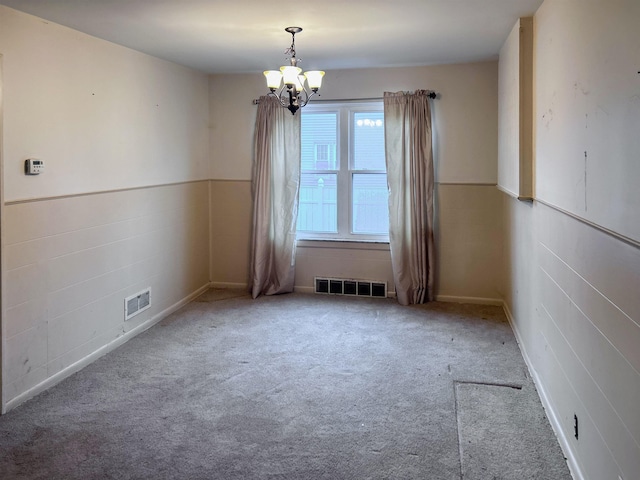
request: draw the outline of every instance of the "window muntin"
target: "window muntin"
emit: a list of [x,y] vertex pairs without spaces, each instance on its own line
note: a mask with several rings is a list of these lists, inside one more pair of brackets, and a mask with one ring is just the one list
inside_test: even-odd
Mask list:
[[302,110],[301,127],[302,146],[300,199],[298,214],[298,239],[328,239],[358,241],[388,241],[388,194],[384,150],[384,123],[382,101],[369,103],[319,104],[309,105]]

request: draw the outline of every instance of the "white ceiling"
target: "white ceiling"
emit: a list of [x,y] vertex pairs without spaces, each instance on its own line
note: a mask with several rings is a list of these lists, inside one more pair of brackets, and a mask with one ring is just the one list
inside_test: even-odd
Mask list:
[[300,26],[305,30],[296,36],[297,55],[304,69],[324,69],[405,66],[468,62],[495,59],[501,46],[518,18],[532,15],[544,0],[300,0],[294,1],[272,0],[0,0],[2,4],[110,41],[165,59],[211,73],[245,73],[271,69],[285,63],[284,50],[290,45],[291,36],[283,30],[288,26]]

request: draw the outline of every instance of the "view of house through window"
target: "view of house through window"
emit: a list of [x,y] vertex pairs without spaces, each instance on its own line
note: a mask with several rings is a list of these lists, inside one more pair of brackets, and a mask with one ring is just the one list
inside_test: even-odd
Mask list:
[[382,102],[365,103],[321,104],[308,105],[302,110],[301,125],[301,179],[297,228],[298,238],[308,239],[375,240],[388,241],[388,192],[385,162],[384,139],[384,118]]

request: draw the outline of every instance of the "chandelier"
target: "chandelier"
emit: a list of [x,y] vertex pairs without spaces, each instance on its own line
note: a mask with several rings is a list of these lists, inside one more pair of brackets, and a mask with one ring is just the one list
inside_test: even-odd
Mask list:
[[308,71],[301,75],[302,69],[296,65],[301,61],[296,58],[295,43],[295,34],[301,32],[303,28],[297,27],[288,27],[284,30],[292,35],[292,41],[291,45],[284,53],[291,56],[289,59],[290,65],[280,67],[280,70],[272,70],[264,72],[268,87],[270,91],[269,95],[275,96],[279,101],[282,106],[286,108],[294,115],[299,108],[305,106],[311,98],[317,93],[321,86],[324,71]]

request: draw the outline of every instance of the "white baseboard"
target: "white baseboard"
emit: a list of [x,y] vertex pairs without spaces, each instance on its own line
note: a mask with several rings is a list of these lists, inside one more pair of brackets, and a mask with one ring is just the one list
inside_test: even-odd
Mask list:
[[191,294],[162,311],[158,313],[148,320],[123,334],[102,347],[55,374],[33,387],[7,402],[3,410],[3,414],[59,383],[63,380],[92,363],[99,358],[105,355],[125,343],[132,338],[143,332],[179,309],[209,289],[210,285],[206,284]]
[[294,292],[297,293],[314,293],[314,287],[310,286],[294,286]]
[[527,366],[530,375],[537,389],[548,419],[554,432],[555,433],[567,462],[572,477],[576,480],[586,480],[583,474],[576,457],[566,436],[562,428],[557,414],[550,400],[546,390],[532,364],[521,336],[507,303],[503,302],[503,309],[516,338],[520,351]]
[[441,295],[437,295],[435,298],[436,301],[454,303],[460,303],[477,304],[484,305],[503,306],[503,300],[496,298],[470,297],[459,296]]
[[211,282],[210,285],[211,288],[228,289],[243,289],[247,290],[248,288],[248,284],[244,283],[222,282]]

